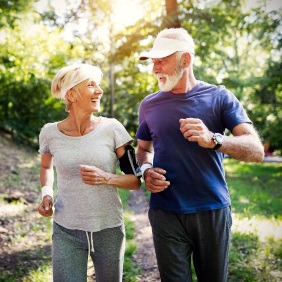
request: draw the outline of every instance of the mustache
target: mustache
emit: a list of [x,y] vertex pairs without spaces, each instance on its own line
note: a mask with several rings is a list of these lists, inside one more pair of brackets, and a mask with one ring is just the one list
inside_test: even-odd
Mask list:
[[170,76],[166,74],[162,73],[158,73],[153,75],[157,78],[163,78],[161,77],[169,78]]

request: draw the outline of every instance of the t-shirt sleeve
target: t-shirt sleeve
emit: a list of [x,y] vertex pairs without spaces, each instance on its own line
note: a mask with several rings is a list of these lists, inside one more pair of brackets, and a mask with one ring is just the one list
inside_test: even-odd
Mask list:
[[139,109],[139,126],[136,133],[136,138],[137,138],[141,140],[151,141],[152,139],[149,128],[146,121],[145,116],[145,108],[144,103],[141,103]]
[[118,120],[114,119],[114,135],[115,147],[116,149],[120,147],[129,142],[133,141],[133,139],[130,135],[125,128]]
[[222,118],[224,122],[226,129],[227,127],[230,132],[232,132],[233,128],[239,124],[244,123],[252,123],[242,105],[235,95],[231,92],[228,90],[224,90],[225,93],[223,101],[223,105]]
[[49,147],[48,140],[47,135],[48,137],[47,130],[47,125],[44,125],[40,132],[39,137],[39,148],[38,152],[42,155],[46,153],[49,153],[50,152]]

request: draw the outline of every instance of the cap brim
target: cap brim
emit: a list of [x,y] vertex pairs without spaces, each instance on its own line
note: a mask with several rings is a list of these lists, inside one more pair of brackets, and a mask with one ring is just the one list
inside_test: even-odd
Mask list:
[[167,50],[153,50],[146,52],[142,52],[140,55],[139,60],[146,60],[151,58],[152,59],[158,59],[166,57],[176,52],[177,51]]

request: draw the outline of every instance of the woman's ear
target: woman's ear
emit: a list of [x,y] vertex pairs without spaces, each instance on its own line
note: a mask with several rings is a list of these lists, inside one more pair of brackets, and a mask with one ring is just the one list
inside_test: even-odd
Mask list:
[[66,100],[67,100],[72,103],[76,102],[77,100],[76,96],[76,92],[72,89],[69,89],[66,94]]

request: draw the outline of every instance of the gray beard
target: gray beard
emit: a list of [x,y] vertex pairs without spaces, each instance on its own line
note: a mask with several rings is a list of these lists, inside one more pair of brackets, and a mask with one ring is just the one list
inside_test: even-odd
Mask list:
[[180,65],[179,62],[176,67],[175,73],[172,76],[164,75],[166,77],[166,81],[165,84],[163,84],[159,82],[158,84],[161,91],[168,92],[172,90],[177,84],[183,75],[184,70],[183,69]]

